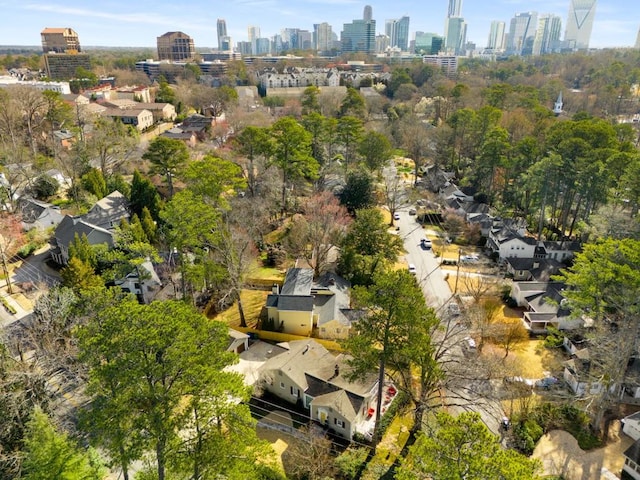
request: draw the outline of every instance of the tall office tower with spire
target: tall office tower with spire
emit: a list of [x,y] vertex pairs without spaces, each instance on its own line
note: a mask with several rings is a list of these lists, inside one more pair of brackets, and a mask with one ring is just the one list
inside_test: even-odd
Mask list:
[[373,20],[372,13],[372,8],[370,5],[366,5],[364,8],[363,15],[363,20],[367,21],[371,21]]
[[486,49],[494,52],[499,51],[503,51],[505,47],[505,22],[501,21],[492,21]]
[[449,0],[448,12],[447,17],[460,17],[461,15],[462,0]]
[[223,47],[223,41],[224,43],[223,37],[227,37],[227,28],[225,19],[217,19],[217,34],[218,50],[224,50]]
[[640,27],[639,29],[636,40],[635,47],[636,49],[640,49]]
[[570,0],[570,4],[564,41],[567,48],[571,50],[587,50],[588,48],[594,20],[597,0]]
[[544,14],[539,17],[532,50],[532,55],[538,55],[551,53],[560,50],[561,20],[559,16],[551,14]]

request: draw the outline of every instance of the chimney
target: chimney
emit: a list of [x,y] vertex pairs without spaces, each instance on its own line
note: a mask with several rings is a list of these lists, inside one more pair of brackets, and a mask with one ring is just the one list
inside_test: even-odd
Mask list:
[[272,294],[279,295],[279,285],[274,283],[272,287]]
[[336,363],[334,373],[334,377],[338,377],[339,375],[339,365],[337,364]]

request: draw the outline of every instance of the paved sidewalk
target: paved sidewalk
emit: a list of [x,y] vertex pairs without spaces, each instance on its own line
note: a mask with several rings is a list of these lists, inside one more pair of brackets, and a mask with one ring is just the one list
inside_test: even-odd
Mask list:
[[2,287],[0,290],[0,295],[9,305],[15,309],[16,313],[14,314],[8,312],[4,307],[5,306],[0,306],[0,328],[3,328],[13,323],[26,317],[32,313],[26,310],[13,298],[6,292],[6,287]]

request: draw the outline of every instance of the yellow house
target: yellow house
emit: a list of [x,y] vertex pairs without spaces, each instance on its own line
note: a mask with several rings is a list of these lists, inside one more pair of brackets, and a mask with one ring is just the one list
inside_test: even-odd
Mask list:
[[275,286],[273,292],[268,296],[266,305],[268,322],[273,329],[282,332],[304,336],[310,336],[315,332],[319,338],[330,339],[344,339],[348,337],[352,320],[357,319],[357,313],[349,308],[349,291],[350,285],[343,279],[333,274],[327,274],[313,282],[313,270],[306,268],[293,268],[288,270],[282,288]]

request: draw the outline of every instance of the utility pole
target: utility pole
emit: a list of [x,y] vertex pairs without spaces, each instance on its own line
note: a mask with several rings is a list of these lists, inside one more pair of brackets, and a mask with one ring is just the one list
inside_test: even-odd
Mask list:
[[457,266],[456,273],[456,277],[454,291],[454,295],[456,295],[457,294],[459,277],[460,264],[461,254],[461,249],[459,249],[458,252]]

